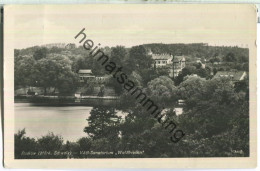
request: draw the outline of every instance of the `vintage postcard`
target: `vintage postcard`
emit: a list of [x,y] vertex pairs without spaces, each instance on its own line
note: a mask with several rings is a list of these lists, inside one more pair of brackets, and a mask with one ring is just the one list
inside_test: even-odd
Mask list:
[[241,4],[188,4],[182,5],[178,4],[89,4],[86,5],[8,5],[4,7],[4,163],[6,168],[251,168],[256,167],[256,118],[256,29],[257,17],[255,5]]

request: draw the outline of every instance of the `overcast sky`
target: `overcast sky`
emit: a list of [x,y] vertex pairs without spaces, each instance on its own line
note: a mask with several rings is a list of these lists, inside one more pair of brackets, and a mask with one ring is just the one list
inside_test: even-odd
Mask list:
[[210,45],[241,46],[245,46],[256,37],[255,16],[255,9],[253,5],[215,5],[163,5],[133,5],[84,5],[44,6],[10,6],[6,8],[6,12],[10,15],[8,19],[14,24],[15,28],[10,28],[5,32],[13,34],[15,39],[15,48],[21,48],[52,43],[75,43],[79,45],[78,41],[73,38],[84,27],[88,38],[93,40],[95,44],[101,43],[102,46],[110,46],[123,45],[127,47],[140,44],[149,43],[209,43]]

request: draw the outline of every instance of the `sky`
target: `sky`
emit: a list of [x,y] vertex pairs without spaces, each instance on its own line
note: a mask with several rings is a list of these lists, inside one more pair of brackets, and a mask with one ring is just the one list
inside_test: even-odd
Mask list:
[[84,28],[88,39],[92,39],[95,45],[99,43],[103,46],[111,46],[122,45],[128,47],[141,44],[150,43],[207,43],[210,45],[239,46],[245,47],[256,38],[256,8],[252,5],[219,5],[215,4],[207,5],[176,5],[172,4],[164,5],[155,4],[151,5],[143,4],[132,4],[104,5],[99,4],[95,5],[59,5],[61,6],[50,5],[34,6],[36,5],[18,6],[7,6],[5,9],[5,18],[15,27],[6,29],[7,35],[13,35],[15,40],[14,48],[19,49],[39,45],[54,43],[74,43],[79,45],[78,41],[73,38]]

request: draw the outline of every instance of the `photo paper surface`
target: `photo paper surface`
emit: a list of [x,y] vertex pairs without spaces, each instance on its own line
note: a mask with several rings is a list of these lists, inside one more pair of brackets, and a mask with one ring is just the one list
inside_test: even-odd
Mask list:
[[254,5],[230,4],[186,5],[168,4],[126,4],[101,4],[95,5],[6,5],[4,11],[4,165],[9,168],[183,168],[251,168],[256,166],[256,10]]

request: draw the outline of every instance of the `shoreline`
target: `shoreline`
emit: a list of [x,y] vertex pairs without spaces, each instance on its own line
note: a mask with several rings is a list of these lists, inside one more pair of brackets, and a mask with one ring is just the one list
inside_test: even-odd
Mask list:
[[59,96],[61,97],[55,96],[32,96],[24,95],[22,96],[14,96],[14,103],[30,103],[34,106],[115,106],[120,105],[119,96],[108,96],[104,97],[92,96],[84,96],[81,98],[77,98],[73,96]]

